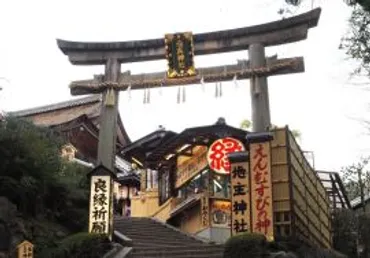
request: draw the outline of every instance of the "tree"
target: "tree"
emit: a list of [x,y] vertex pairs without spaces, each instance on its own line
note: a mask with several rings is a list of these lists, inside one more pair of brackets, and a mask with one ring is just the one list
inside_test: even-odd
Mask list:
[[354,5],[352,13],[349,22],[349,30],[347,34],[343,37],[340,45],[340,49],[344,49],[347,55],[356,60],[360,60],[360,66],[355,69],[354,73],[359,74],[363,72],[363,71],[370,75],[370,44],[369,46],[370,38],[370,29],[369,27],[370,23],[370,19],[369,6],[365,8],[359,5]]
[[[369,77],[370,73],[370,43],[369,45],[370,37],[370,0],[343,0],[347,5],[352,8],[352,12],[351,16],[349,20],[349,30],[346,34],[342,39],[339,48],[345,50],[347,55],[352,58],[356,60],[360,61],[360,66],[354,70],[354,74],[359,74],[365,72]],[[285,4],[286,3],[291,6],[299,6],[302,2],[302,0],[285,0]],[[282,9],[279,12],[281,15],[290,10]]]
[[369,195],[370,191],[370,172],[367,167],[370,161],[370,157],[362,157],[359,161],[342,169],[343,176],[342,177],[350,200],[360,197],[364,209],[365,195]]
[[78,231],[87,226],[88,202],[88,184],[86,176],[88,169],[77,164],[66,162],[60,156],[60,150],[65,141],[50,129],[37,127],[30,122],[20,119],[11,117],[7,117],[5,121],[0,123],[0,196],[5,196],[13,203],[17,205],[18,211],[22,213],[25,217],[35,217],[48,214],[49,218],[58,221],[72,231]]
[[42,209],[40,200],[48,194],[49,186],[54,184],[57,174],[61,167],[61,161],[59,157],[59,147],[62,145],[60,139],[47,129],[38,128],[31,123],[26,121],[13,118],[7,118],[5,122],[0,122],[0,195],[6,196],[15,204],[22,213],[30,215],[36,215],[40,209]]
[[[250,120],[246,119],[244,119],[240,124],[240,128],[246,130],[251,129],[252,125],[252,122]],[[291,131],[293,135],[296,139],[300,139],[301,137],[301,132],[299,130],[295,129],[291,130]],[[272,129],[277,128],[279,127],[275,125],[272,125],[271,127]]]
[[295,138],[300,139],[301,137],[301,132],[299,130],[295,129],[294,129],[290,131],[292,132],[292,133]]
[[252,124],[252,122],[250,120],[246,119],[244,119],[240,124],[240,128],[246,130],[251,128]]

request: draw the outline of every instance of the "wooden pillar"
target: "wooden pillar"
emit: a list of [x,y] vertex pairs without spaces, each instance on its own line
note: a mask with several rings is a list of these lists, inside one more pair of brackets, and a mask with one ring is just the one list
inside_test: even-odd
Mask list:
[[[250,84],[252,113],[252,124],[254,132],[260,132],[267,131],[271,124],[270,115],[269,101],[268,90],[267,77],[265,76],[258,77],[254,75],[251,78]],[[251,44],[249,47],[249,54],[250,64],[251,68],[258,68],[262,67],[266,65],[264,45],[260,44]]]
[[[104,104],[108,90],[103,93],[103,100],[101,110],[99,129],[99,131],[98,158],[97,156],[98,163],[100,163],[112,171],[114,171],[114,166],[116,150],[117,128],[118,104],[119,92],[114,89],[115,101],[113,106],[108,106]],[[118,60],[113,58],[107,60],[105,67],[105,81],[107,82],[114,83],[118,82],[121,67]]]

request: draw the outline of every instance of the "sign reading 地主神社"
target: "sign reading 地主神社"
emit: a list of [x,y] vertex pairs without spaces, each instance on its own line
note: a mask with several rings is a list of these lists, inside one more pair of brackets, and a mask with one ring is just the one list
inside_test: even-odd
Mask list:
[[214,142],[209,148],[207,155],[208,164],[211,169],[217,173],[222,174],[229,174],[231,168],[230,163],[227,156],[230,153],[244,151],[245,148],[241,141],[230,137],[226,137],[218,140]]
[[232,217],[231,230],[233,235],[244,232],[250,232],[250,218],[251,220],[250,211],[249,170],[249,164],[247,160],[244,161],[232,163],[231,168],[231,188],[232,210]]
[[264,142],[250,143],[250,166],[251,184],[250,188],[251,196],[252,222],[252,232],[260,233],[266,236],[266,238],[270,241],[274,240],[273,223],[273,207],[272,190],[271,167],[271,161],[270,144],[269,140]]

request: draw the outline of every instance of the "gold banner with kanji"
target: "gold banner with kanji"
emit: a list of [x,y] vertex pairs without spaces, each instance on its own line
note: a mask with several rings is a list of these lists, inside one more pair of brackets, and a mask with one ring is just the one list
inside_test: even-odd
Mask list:
[[112,209],[111,204],[112,184],[112,180],[111,176],[91,176],[90,193],[90,199],[89,222],[89,233],[108,234],[106,235],[110,236],[112,224]]
[[232,202],[231,225],[231,234],[234,235],[244,232],[250,232],[250,221],[251,217],[250,212],[250,208],[249,173],[249,164],[246,160],[246,162],[237,162],[231,164],[231,198]]
[[202,146],[199,151],[193,154],[193,157],[179,165],[177,167],[176,177],[175,188],[179,188],[180,187],[186,183],[196,175],[200,173],[203,169],[207,167],[208,164],[207,159],[207,148]]
[[178,78],[197,75],[196,74],[194,63],[194,50],[193,37],[191,32],[185,32],[187,33],[165,34],[165,46],[166,58],[168,62],[168,69],[167,74],[168,78]]
[[272,186],[271,167],[271,155],[270,142],[264,142],[262,143],[254,143],[250,144],[250,157],[251,185],[250,189],[251,195],[252,224],[252,232],[264,234],[269,242],[274,240],[273,211]]

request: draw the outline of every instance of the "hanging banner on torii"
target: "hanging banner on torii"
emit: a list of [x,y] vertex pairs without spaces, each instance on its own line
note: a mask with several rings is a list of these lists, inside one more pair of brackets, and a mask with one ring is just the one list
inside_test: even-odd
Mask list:
[[166,57],[168,64],[167,78],[179,78],[183,77],[194,76],[196,73],[194,65],[194,50],[192,32],[185,32],[187,33],[165,34],[165,43]]

